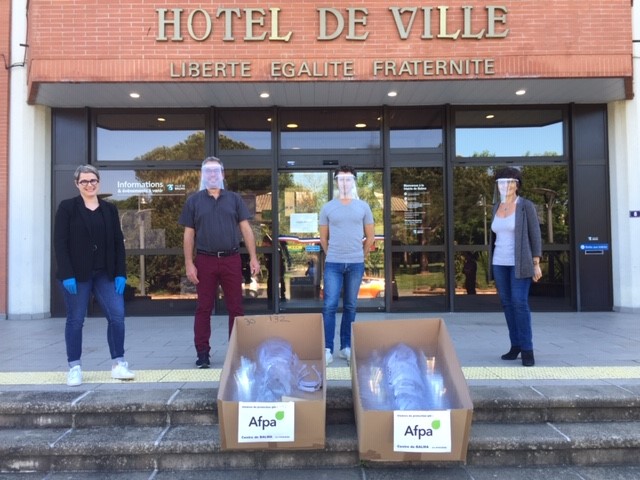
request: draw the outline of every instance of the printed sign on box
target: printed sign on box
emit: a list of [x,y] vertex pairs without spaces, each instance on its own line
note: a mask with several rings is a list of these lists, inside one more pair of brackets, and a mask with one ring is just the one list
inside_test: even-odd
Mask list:
[[276,402],[272,403],[260,402],[239,402],[238,407],[238,443],[265,442],[291,442],[295,441],[295,413],[294,402]]
[[449,410],[437,410],[435,411],[394,411],[394,452],[439,452],[447,453],[451,452],[451,416]]

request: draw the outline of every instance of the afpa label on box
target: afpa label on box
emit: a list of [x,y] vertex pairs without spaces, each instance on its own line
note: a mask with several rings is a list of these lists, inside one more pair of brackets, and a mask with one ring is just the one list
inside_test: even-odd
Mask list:
[[272,403],[254,402],[239,402],[238,407],[238,443],[265,442],[293,442],[295,439],[295,411],[294,402],[276,402]]
[[394,452],[417,452],[450,453],[452,448],[451,429],[451,415],[449,410],[439,410],[435,411],[394,411]]

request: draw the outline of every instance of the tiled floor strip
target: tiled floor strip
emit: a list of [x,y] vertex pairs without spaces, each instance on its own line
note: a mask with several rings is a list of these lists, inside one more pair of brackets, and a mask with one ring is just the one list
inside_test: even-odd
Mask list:
[[[473,367],[462,367],[466,380],[590,380],[621,379],[640,379],[640,366],[537,367],[525,368],[518,366],[510,367],[477,366]],[[219,382],[222,369],[214,368],[205,370],[197,369],[165,370],[136,370],[136,379],[131,383],[163,383],[200,382]],[[0,385],[64,385],[66,381],[66,372],[0,372]],[[98,383],[127,383],[111,379],[109,371],[83,371],[83,383],[93,384]],[[329,367],[327,371],[328,381],[345,380],[351,380],[350,368],[346,367]]]

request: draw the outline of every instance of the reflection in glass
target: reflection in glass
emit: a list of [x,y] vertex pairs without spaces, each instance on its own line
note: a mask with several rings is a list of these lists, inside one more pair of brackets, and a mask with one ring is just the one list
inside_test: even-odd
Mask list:
[[454,167],[454,190],[453,194],[454,220],[454,241],[456,245],[488,245],[490,238],[490,227],[494,197],[495,182],[493,178],[493,169],[488,167],[459,167]]
[[422,109],[396,108],[389,111],[389,121],[390,149],[441,149],[443,140],[443,130],[441,109]]
[[341,149],[348,150],[371,149],[379,149],[381,144],[381,114],[376,110],[345,110],[338,113],[334,110],[311,111],[307,110],[283,110],[280,115],[281,141],[281,149],[286,150],[330,150]]
[[278,200],[279,216],[279,241],[286,243],[288,256],[287,263],[287,270],[284,275],[285,293],[285,301],[312,301],[319,302],[323,257],[319,242],[318,218],[321,207],[329,199],[329,172],[295,172],[279,174],[279,196]]
[[488,259],[488,251],[459,251],[455,257],[455,291],[457,295],[462,294],[470,295],[485,294],[489,293],[493,294],[497,293],[493,282],[489,282]]
[[114,114],[98,114],[96,118],[96,139],[97,161],[190,161],[203,159],[205,155],[204,141],[205,119],[205,114],[143,113],[134,113],[129,112]]
[[482,110],[459,111],[455,112],[455,141],[456,157],[474,158],[481,157],[537,157],[564,156],[563,139],[563,119],[561,110],[496,110],[484,109]]
[[[392,255],[392,278],[393,286],[392,293],[394,301],[414,297],[425,299],[436,296],[444,296],[446,292],[445,267],[445,260],[444,253],[434,252],[394,251]],[[422,267],[426,264],[427,268]]]
[[219,134],[218,132],[219,151],[254,150],[271,150],[271,144],[272,112],[264,110],[255,111],[253,110],[223,110],[219,112],[218,123]]
[[[265,239],[272,237],[272,193],[271,171],[266,169],[248,170],[231,170],[225,169],[225,178],[226,188],[239,194],[243,199],[253,219],[250,221],[257,247],[269,247]],[[245,294],[245,304],[258,300],[267,298],[267,283],[270,279],[266,270],[257,276],[251,277],[249,264],[250,258],[247,252],[243,249],[241,253],[242,258]]]
[[102,190],[104,197],[116,204],[120,214],[126,249],[149,249],[182,248],[183,228],[176,223],[188,194],[197,190],[199,183],[199,170],[191,170],[102,170],[101,175]]
[[358,306],[381,309],[385,306],[384,300],[385,296],[385,279],[384,256],[385,248],[383,240],[384,236],[384,211],[383,172],[359,171],[357,177],[357,187],[360,199],[368,203],[371,209],[374,220],[374,231],[377,239],[365,261],[365,272],[358,295]]
[[[456,166],[454,170],[454,193],[453,197],[454,213],[454,240],[456,245],[488,245],[491,237],[491,221],[494,204],[500,201],[496,194],[493,176],[495,167],[478,167]],[[564,165],[554,165],[552,166],[531,166],[517,167],[522,171],[523,183],[521,195],[533,202],[536,206],[541,227],[543,244],[568,244],[570,240],[569,221],[568,167]]]

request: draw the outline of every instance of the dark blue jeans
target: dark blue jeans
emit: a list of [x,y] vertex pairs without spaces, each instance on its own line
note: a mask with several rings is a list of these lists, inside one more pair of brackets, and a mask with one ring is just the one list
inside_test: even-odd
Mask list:
[[68,361],[70,367],[79,365],[82,352],[82,330],[91,293],[93,293],[104,313],[108,323],[107,332],[107,337],[111,358],[115,359],[124,358],[125,320],[124,295],[116,293],[114,281],[109,279],[105,271],[95,271],[88,282],[77,282],[77,294],[70,294],[62,286],[67,312],[65,328],[65,337]]
[[511,266],[503,266],[493,265],[493,275],[508,327],[510,341],[512,346],[520,347],[523,350],[533,350],[532,336],[531,315],[528,300],[529,292],[532,279],[530,278],[519,279],[515,278],[515,267]]
[[333,352],[335,331],[336,317],[341,291],[343,299],[343,311],[340,329],[340,335],[341,349],[351,347],[351,325],[355,319],[357,298],[364,272],[364,263],[340,263],[326,262],[324,268],[323,291],[323,317],[325,337],[325,346]]

